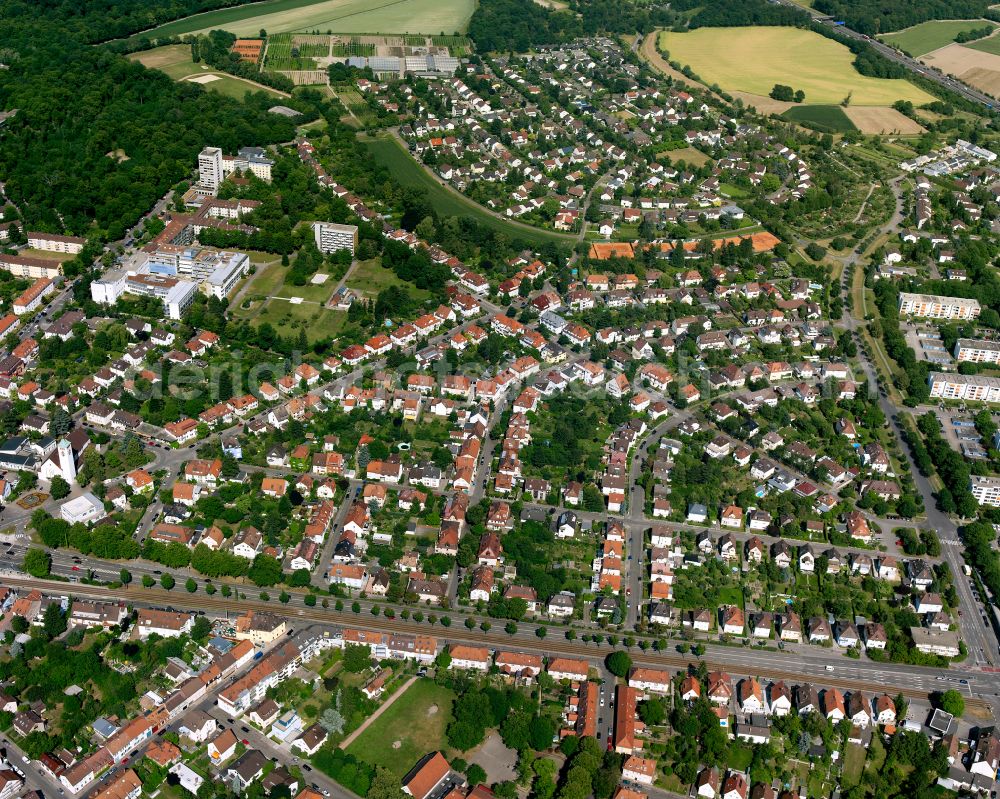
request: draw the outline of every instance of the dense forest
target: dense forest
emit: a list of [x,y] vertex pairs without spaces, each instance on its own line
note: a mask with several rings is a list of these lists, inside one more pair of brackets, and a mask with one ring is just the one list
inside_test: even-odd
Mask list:
[[0,0],[0,42],[4,43],[1,57],[8,68],[0,71],[0,109],[20,109],[0,131],[0,174],[5,175],[7,196],[21,209],[27,226],[86,235],[96,224],[99,234],[115,240],[173,185],[189,175],[198,152],[208,141],[229,151],[244,145],[265,145],[294,138],[294,122],[266,111],[274,101],[264,94],[250,95],[246,103],[210,92],[195,84],[182,83],[65,33],[65,26],[77,18],[61,19],[57,11],[49,11],[50,18],[40,19],[37,6],[15,0]]
[[670,7],[680,12],[694,12],[688,23],[689,28],[762,25],[773,26],[783,25],[792,26],[808,25],[809,15],[801,9],[771,3],[766,0],[720,0],[707,4],[702,0],[675,0]]
[[844,21],[851,28],[867,35],[899,30],[928,20],[939,19],[968,19],[982,17],[990,4],[990,0],[921,0],[917,3],[912,0],[815,0],[813,7],[818,11]]
[[208,10],[241,5],[249,0],[149,0],[143,3],[132,0],[13,0],[4,4],[4,13],[17,17],[34,15],[36,19],[59,20],[60,26],[65,32],[83,42],[93,43],[121,37],[152,28],[170,21]]
[[552,11],[531,0],[481,0],[470,21],[468,34],[481,52],[502,51],[525,51],[542,45],[562,43],[578,37],[607,33],[635,34],[648,32],[658,27],[670,27],[676,22],[676,15],[666,6],[649,6],[633,0],[573,0],[565,11]]

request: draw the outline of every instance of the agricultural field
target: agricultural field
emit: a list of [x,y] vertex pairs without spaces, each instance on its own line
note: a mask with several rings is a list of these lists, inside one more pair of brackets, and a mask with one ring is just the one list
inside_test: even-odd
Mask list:
[[240,36],[257,36],[262,28],[270,34],[314,31],[348,33],[416,33],[435,34],[464,32],[475,6],[474,0],[353,0],[266,0],[258,3],[206,12],[169,23],[141,34],[150,38],[184,35],[191,33],[206,33],[214,29],[224,29]]
[[710,162],[711,158],[694,147],[689,146],[683,148],[667,151],[662,154],[662,157],[670,158],[673,164],[680,160],[684,160],[687,165],[696,167],[700,167]]
[[955,37],[961,33],[983,28],[993,24],[985,20],[931,20],[900,31],[884,34],[878,38],[889,44],[895,46],[916,57],[948,45],[955,41]]
[[402,185],[422,188],[427,191],[429,200],[439,213],[446,216],[471,216],[481,224],[513,239],[522,239],[537,246],[550,241],[569,242],[574,240],[573,236],[513,224],[489,214],[481,206],[452,189],[442,185],[417,162],[395,138],[381,137],[366,140],[366,145],[374,157],[388,168]]
[[360,735],[347,747],[347,752],[370,764],[383,766],[398,777],[403,777],[416,761],[429,752],[447,749],[445,730],[451,719],[454,694],[451,690],[424,678],[414,683]]
[[842,107],[835,105],[802,105],[790,108],[781,115],[784,119],[809,126],[822,132],[841,133],[857,130]]
[[314,70],[319,67],[314,57],[328,57],[330,48],[329,44],[323,45],[312,43],[301,43],[297,41],[293,34],[287,33],[269,35],[267,40],[264,67],[269,70]]
[[375,44],[362,42],[357,37],[353,37],[349,39],[336,42],[332,46],[332,55],[336,57],[370,57],[375,55]]
[[706,83],[716,83],[728,91],[740,91],[767,97],[775,84],[785,84],[805,92],[805,103],[813,105],[837,105],[849,94],[853,105],[888,106],[898,100],[909,100],[918,105],[932,101],[932,97],[906,80],[888,80],[862,76],[852,65],[853,56],[847,47],[810,31],[786,27],[751,27],[747,28],[703,28],[683,33],[661,32],[660,47],[669,54],[669,59],[687,65]]
[[848,118],[858,130],[865,134],[881,134],[918,135],[922,133],[924,129],[919,123],[892,108],[853,106],[843,109]]
[[[952,44],[926,55],[922,61],[956,77],[977,89],[996,96],[1000,96],[1000,55],[978,48],[956,44]],[[994,37],[973,44],[994,43]]]
[[190,47],[186,45],[170,45],[130,54],[129,58],[142,64],[146,67],[162,71],[175,80],[185,80],[200,84],[206,89],[241,100],[247,91],[263,91],[275,97],[284,95],[269,88],[228,74],[211,70],[207,65],[194,63],[191,59]]
[[995,34],[990,37],[966,44],[965,47],[994,55],[1000,56],[1000,36]]
[[353,88],[344,88],[339,86],[333,91],[343,106],[359,121],[362,126],[376,125],[379,121],[377,116],[359,92]]

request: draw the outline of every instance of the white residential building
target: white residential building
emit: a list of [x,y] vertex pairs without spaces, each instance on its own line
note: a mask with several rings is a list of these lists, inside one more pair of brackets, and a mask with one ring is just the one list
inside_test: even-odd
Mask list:
[[902,292],[899,298],[899,315],[904,316],[909,316],[932,319],[959,319],[966,320],[978,318],[981,310],[979,303],[976,299],[907,293]]
[[934,372],[929,375],[930,397],[935,398],[969,401],[1000,402],[1000,378],[972,375],[950,374]]
[[353,255],[355,253],[358,242],[358,227],[354,225],[349,225],[324,222],[315,222],[313,228],[316,246],[322,253],[327,254],[346,249]]

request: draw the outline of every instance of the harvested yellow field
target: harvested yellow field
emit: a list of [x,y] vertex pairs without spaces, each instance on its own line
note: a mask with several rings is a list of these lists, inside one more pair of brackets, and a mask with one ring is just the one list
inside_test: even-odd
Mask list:
[[920,60],[958,78],[975,88],[994,96],[1000,97],[1000,56],[956,44],[952,44],[928,54]]
[[844,109],[851,122],[864,134],[885,134],[918,135],[925,130],[917,122],[892,108],[886,107],[862,106],[851,106]]
[[775,84],[790,85],[793,89],[805,91],[805,104],[837,105],[849,96],[851,105],[888,106],[898,100],[909,100],[916,104],[930,102],[933,98],[910,82],[900,79],[887,80],[862,76],[853,66],[853,55],[847,47],[810,31],[791,27],[733,27],[729,28],[703,28],[684,33],[662,32],[660,46],[669,53],[670,59],[688,65],[706,84],[716,83],[727,91],[740,91],[767,97]]
[[745,106],[755,108],[757,112],[765,115],[772,114],[780,115],[796,104],[789,102],[776,100],[768,96],[739,91],[733,91],[729,93],[735,98],[742,100]]

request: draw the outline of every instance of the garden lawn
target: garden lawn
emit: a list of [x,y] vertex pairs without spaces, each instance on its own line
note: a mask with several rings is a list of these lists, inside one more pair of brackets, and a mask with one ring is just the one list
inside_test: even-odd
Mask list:
[[866,749],[857,744],[849,743],[846,749],[842,775],[842,783],[845,788],[853,787],[859,783],[866,758]]
[[446,749],[445,730],[452,717],[451,709],[455,696],[451,690],[426,679],[417,681],[380,716],[348,747],[347,752],[373,765],[382,765],[401,779],[415,763],[429,752]]
[[930,102],[933,98],[910,82],[901,79],[889,80],[863,76],[853,66],[853,55],[847,47],[811,31],[788,27],[757,27],[703,28],[683,33],[661,32],[660,45],[672,61],[687,65],[707,84],[716,83],[726,91],[739,91],[768,96],[775,84],[790,85],[793,89],[804,91],[806,104],[837,105],[849,94],[854,105],[890,105],[898,100],[909,100],[917,105]]
[[429,292],[401,279],[390,269],[382,267],[380,258],[357,262],[345,281],[346,286],[374,298],[383,290],[391,286],[398,286],[406,289],[413,298],[420,302],[427,300],[430,296]]
[[234,317],[244,319],[256,326],[268,321],[281,336],[298,336],[299,330],[304,328],[309,342],[337,336],[346,322],[346,314],[341,311],[328,309],[312,303],[293,304],[281,299],[271,299],[262,301],[253,301],[250,308],[245,309],[241,307],[232,312]]
[[731,744],[728,749],[727,760],[727,764],[729,768],[735,771],[744,772],[750,765],[753,755],[752,749],[746,745]]

